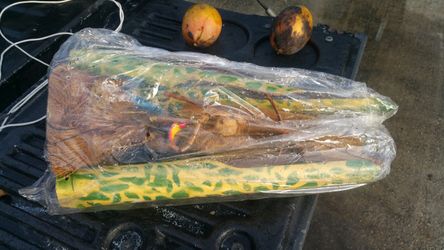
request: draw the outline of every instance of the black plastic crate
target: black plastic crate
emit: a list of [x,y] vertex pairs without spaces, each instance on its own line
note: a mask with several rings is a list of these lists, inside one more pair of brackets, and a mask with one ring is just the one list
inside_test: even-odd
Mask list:
[[[97,248],[126,249],[144,248],[165,249],[301,249],[314,209],[317,197],[313,195],[290,198],[279,198],[250,201],[217,203],[120,211],[111,211],[55,216],[48,215],[41,206],[17,195],[17,190],[34,182],[42,175],[47,166],[43,158],[43,149],[45,138],[45,123],[43,121],[35,125],[8,129],[0,133],[0,189],[7,191],[8,195],[0,198],[0,248],[36,249],[41,248],[58,249],[62,247],[82,249]],[[136,37],[142,44],[173,50],[201,51],[237,61],[244,61],[266,66],[295,67],[322,71],[353,78],[356,74],[365,43],[365,36],[330,31],[326,25],[315,26],[311,42],[300,52],[293,56],[286,57],[276,56],[268,42],[272,19],[267,17],[247,15],[221,10],[224,25],[221,37],[212,48],[204,50],[190,48],[184,44],[180,31],[180,21],[189,3],[181,1],[151,1],[134,0],[125,2],[126,19],[123,32]],[[71,22],[70,27],[76,30],[82,25],[98,27],[102,25],[110,28],[117,26],[117,15],[111,4],[103,7],[104,1],[86,4],[82,1],[87,11],[79,11],[79,16],[67,18],[66,23]],[[46,89],[33,98],[10,122],[28,121],[39,117],[46,112],[47,93]],[[19,64],[21,70],[11,73],[9,78],[0,84],[1,95],[9,96],[4,90],[15,84],[22,84],[21,94],[30,87],[21,81],[28,73],[41,79],[46,73],[45,69],[36,70],[26,61]],[[51,41],[38,53],[50,58],[57,49],[60,42]],[[4,101],[4,105],[12,103]]]

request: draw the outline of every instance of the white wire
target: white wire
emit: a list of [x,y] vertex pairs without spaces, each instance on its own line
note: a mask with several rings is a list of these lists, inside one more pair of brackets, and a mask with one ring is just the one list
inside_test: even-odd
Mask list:
[[[33,124],[41,121],[45,119],[46,115],[43,116],[35,120],[27,122],[10,124],[6,124],[9,118],[9,115],[13,114],[29,101],[31,98],[48,84],[48,80],[45,80],[18,102],[8,111],[7,115],[0,126],[0,132],[6,128],[12,127],[25,126]],[[24,43],[43,40],[57,36],[64,35],[74,35],[70,32],[62,32],[56,33],[42,37],[37,38],[33,38],[22,40],[17,42],[13,42],[5,36],[0,27],[0,35],[4,40],[10,44],[0,55],[0,80],[2,75],[2,66],[5,53],[13,47],[17,48],[26,55],[32,59],[50,68],[49,64],[33,56],[17,45]],[[7,6],[0,12],[0,20],[6,10],[12,7],[17,5],[34,3],[51,4],[59,4],[69,2],[73,0],[61,0],[59,1],[23,1],[14,3]],[[119,10],[119,16],[120,22],[118,26],[115,30],[116,32],[120,32],[122,28],[124,20],[124,14],[123,9],[120,3],[115,0],[109,0],[117,6]]]
[[[2,76],[2,71],[3,61],[5,53],[11,49],[11,48],[16,47],[20,44],[30,42],[43,40],[57,36],[64,35],[73,35],[73,33],[71,32],[58,32],[60,33],[55,33],[47,36],[36,38],[27,39],[23,40],[13,43],[6,48],[0,55],[0,80]],[[35,60],[48,67],[50,67],[50,65],[40,60],[41,59],[36,58],[31,55],[30,57]],[[1,15],[0,17],[1,19]]]
[[18,110],[30,99],[38,92],[44,87],[48,84],[48,80],[46,80],[40,84],[33,90],[21,100],[14,105],[10,110],[8,113],[9,114],[15,113]]
[[[5,11],[12,7],[19,5],[25,4],[36,3],[53,4],[57,4],[64,3],[72,1],[73,0],[63,0],[59,1],[23,1],[14,3],[7,6],[0,12],[0,21]],[[46,66],[50,66],[48,64],[36,58],[17,45],[17,43],[15,43],[10,40],[5,36],[0,27],[0,36],[7,42],[11,45],[15,47],[29,57],[41,63]],[[0,61],[0,69],[1,71],[2,61]],[[39,40],[41,40],[45,39],[47,38],[43,38]]]
[[0,129],[0,131],[6,128],[12,127],[25,126],[37,123],[45,119],[46,117],[46,115],[43,116],[35,120],[27,122],[19,123],[10,124],[2,126]]
[[119,10],[119,18],[120,22],[118,26],[115,30],[116,32],[120,32],[122,28],[124,20],[124,16],[125,17],[123,9],[120,3],[115,0],[109,0],[114,3],[115,3]]

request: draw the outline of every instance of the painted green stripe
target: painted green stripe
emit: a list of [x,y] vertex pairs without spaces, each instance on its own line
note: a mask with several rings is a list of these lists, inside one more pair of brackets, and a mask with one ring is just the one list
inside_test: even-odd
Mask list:
[[318,183],[313,181],[314,182],[308,182],[301,186],[300,188],[310,188],[317,187],[318,185]]
[[226,176],[229,175],[236,175],[240,174],[240,171],[228,168],[223,168],[218,171],[220,175]]
[[187,188],[193,191],[199,192],[203,192],[204,190],[200,187],[196,186],[192,183],[188,182],[184,183],[186,184]]
[[127,184],[113,184],[115,185],[110,185],[101,187],[100,190],[104,192],[117,192],[125,190],[129,188],[129,185]]
[[177,192],[176,192],[172,194],[172,198],[177,199],[188,198],[189,196],[187,192],[185,191],[179,191]]
[[192,73],[196,71],[198,69],[191,67],[186,67],[185,69],[187,73]]
[[237,77],[232,76],[228,75],[222,75],[218,77],[217,76],[217,81],[221,83],[227,83],[232,82],[237,80]]
[[349,160],[347,161],[346,162],[346,166],[348,167],[355,168],[359,168],[363,166],[363,161],[361,160]]
[[154,171],[151,173],[155,174],[154,177],[154,181],[150,183],[151,186],[160,187],[167,187],[168,185],[169,180],[167,178],[167,171],[165,167],[163,165],[159,164],[158,163],[156,170],[158,171]]
[[144,178],[132,177],[123,177],[118,179],[124,182],[128,182],[132,183],[136,185],[144,185],[142,184],[146,181],[145,180]]
[[270,190],[265,186],[258,186],[254,188],[255,193],[256,192],[267,191]]
[[208,169],[213,169],[218,167],[218,166],[212,163],[207,163],[209,162],[205,163],[204,162],[204,167]]
[[262,83],[257,81],[249,81],[251,82],[247,82],[245,83],[246,87],[256,90],[258,90],[262,85]]
[[114,184],[112,183],[116,183],[114,181],[107,179],[98,179],[97,181],[99,184],[104,186]]
[[173,183],[169,180],[167,180],[167,192],[171,192],[173,188]]
[[343,184],[343,181],[341,180],[334,180],[333,179],[332,184],[338,185]]
[[130,192],[124,192],[125,196],[131,199],[139,199],[139,197],[136,193]]
[[108,199],[110,198],[105,195],[99,192],[93,192],[89,194],[85,197],[81,197],[80,200],[110,200]]
[[280,185],[277,183],[273,183],[272,186],[273,190],[275,190],[279,189]]
[[121,201],[121,197],[119,193],[115,194],[114,194],[112,203],[119,203]]
[[87,204],[92,207],[103,206],[103,205],[99,203],[91,202],[88,201]]
[[286,184],[291,186],[294,185],[299,182],[299,180],[296,176],[298,175],[294,173],[292,174],[291,174],[287,177],[287,181]]
[[118,175],[119,173],[112,172],[108,171],[103,171],[102,174],[102,176],[106,177],[110,177]]
[[174,68],[173,71],[175,77],[179,77],[182,76],[182,72],[177,68]]
[[239,191],[235,190],[227,190],[229,191],[224,191],[223,194],[226,195],[238,195],[243,194]]
[[178,186],[180,186],[180,179],[178,175],[178,170],[174,169],[173,172],[173,179],[174,183]]
[[219,181],[215,184],[214,191],[220,190],[218,189],[221,189],[222,185],[222,181]]
[[156,196],[155,200],[168,200],[169,198],[165,196]]
[[278,89],[276,87],[272,86],[270,86],[270,85],[266,87],[266,90],[272,92],[274,92]]

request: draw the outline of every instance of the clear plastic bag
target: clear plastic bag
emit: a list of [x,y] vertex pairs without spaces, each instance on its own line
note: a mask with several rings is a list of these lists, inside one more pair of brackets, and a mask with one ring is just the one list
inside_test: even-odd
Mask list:
[[246,63],[233,62],[206,54],[183,52],[173,52],[142,46],[130,36],[102,29],[84,29],[67,40],[54,57],[49,75],[46,154],[50,167],[46,174],[32,186],[21,190],[22,195],[45,204],[51,214],[112,209],[127,209],[134,206],[167,205],[249,199],[344,190],[377,180],[388,174],[391,162],[395,156],[395,148],[393,140],[381,123],[396,113],[398,106],[388,98],[378,94],[361,83],[324,73],[295,69],[268,68]]

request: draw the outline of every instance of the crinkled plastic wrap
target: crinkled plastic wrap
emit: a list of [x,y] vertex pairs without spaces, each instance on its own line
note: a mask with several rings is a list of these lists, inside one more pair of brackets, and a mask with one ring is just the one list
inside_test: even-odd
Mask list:
[[49,74],[46,156],[51,169],[33,186],[20,190],[23,195],[46,205],[50,213],[63,213],[112,209],[127,209],[134,206],[167,205],[249,199],[335,191],[348,189],[381,179],[389,172],[390,164],[395,156],[395,148],[393,140],[381,123],[397,112],[397,104],[368,88],[364,84],[328,74],[303,70],[260,67],[252,64],[233,62],[206,54],[183,52],[173,52],[142,46],[134,39],[126,35],[102,29],[85,29],[68,39],[54,57]]

